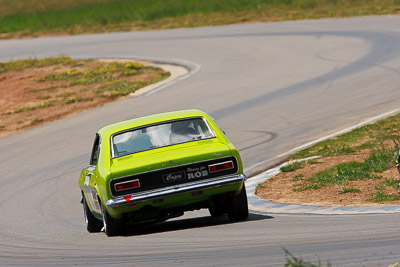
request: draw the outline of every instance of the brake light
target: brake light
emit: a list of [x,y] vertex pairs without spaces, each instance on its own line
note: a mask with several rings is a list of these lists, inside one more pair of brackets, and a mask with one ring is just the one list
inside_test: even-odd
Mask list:
[[115,185],[115,190],[118,191],[122,191],[131,189],[135,188],[140,187],[140,183],[139,180],[135,179],[137,180],[127,181],[129,182],[124,182],[116,184]]
[[209,171],[210,173],[232,169],[234,168],[234,165],[232,161],[226,161],[228,162],[216,163],[218,164],[209,165]]

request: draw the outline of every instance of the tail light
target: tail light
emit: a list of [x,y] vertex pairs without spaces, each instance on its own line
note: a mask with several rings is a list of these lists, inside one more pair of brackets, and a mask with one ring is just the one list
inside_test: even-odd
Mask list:
[[224,162],[211,165],[209,165],[209,172],[212,173],[226,170],[233,169],[234,167],[233,161],[228,161]]
[[125,182],[118,183],[114,185],[116,191],[122,191],[131,189],[140,187],[140,183],[138,179],[134,180]]

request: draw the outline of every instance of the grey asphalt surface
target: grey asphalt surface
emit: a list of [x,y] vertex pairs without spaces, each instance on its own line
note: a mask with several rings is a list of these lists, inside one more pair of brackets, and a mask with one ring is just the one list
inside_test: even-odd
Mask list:
[[285,263],[284,247],[295,255],[315,262],[319,259],[343,266],[385,266],[400,260],[399,214],[337,215],[313,215],[270,213],[252,213],[246,222],[230,223],[226,217],[210,218],[207,211],[190,212],[183,217],[141,229],[132,229],[123,237],[108,238],[102,233],[89,235],[85,230],[79,192],[77,184],[79,172],[87,165],[95,132],[102,126],[117,121],[159,112],[189,108],[198,108],[212,114],[231,140],[240,149],[248,175],[267,168],[284,159],[277,156],[303,144],[356,124],[369,118],[399,108],[400,84],[400,16],[386,16],[302,21],[142,32],[118,33],[0,41],[0,60],[66,55],[78,58],[146,58],[185,66],[192,71],[187,78],[148,95],[126,99],[19,134],[0,140],[0,265],[29,266],[178,266],[279,266]]

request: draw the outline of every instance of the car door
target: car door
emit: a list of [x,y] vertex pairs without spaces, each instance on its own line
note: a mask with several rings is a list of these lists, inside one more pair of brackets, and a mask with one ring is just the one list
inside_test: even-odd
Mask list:
[[95,140],[94,142],[89,165],[83,172],[85,180],[84,183],[84,190],[87,201],[90,207],[93,212],[97,213],[97,215],[101,215],[101,208],[97,196],[97,192],[95,187],[96,181],[95,177],[97,168],[99,155],[100,155],[101,143],[99,134],[96,134]]

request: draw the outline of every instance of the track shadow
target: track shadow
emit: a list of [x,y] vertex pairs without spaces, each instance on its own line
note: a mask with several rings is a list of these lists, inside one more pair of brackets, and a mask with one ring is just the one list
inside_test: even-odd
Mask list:
[[274,217],[263,215],[250,213],[248,219],[244,221],[232,222],[229,219],[227,215],[216,217],[206,216],[193,218],[183,219],[177,219],[169,221],[161,222],[149,225],[142,225],[128,226],[125,230],[123,236],[127,237],[131,236],[144,235],[149,235],[153,234],[166,232],[186,230],[190,229],[203,228],[213,226],[244,223],[251,221],[255,221],[271,219]]

